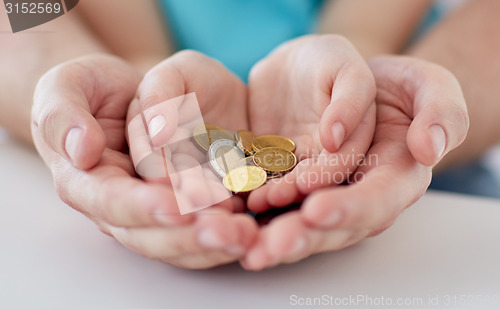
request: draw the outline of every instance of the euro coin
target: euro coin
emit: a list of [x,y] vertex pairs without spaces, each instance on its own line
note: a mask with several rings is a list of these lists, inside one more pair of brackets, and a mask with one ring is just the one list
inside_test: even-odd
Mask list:
[[284,176],[285,173],[267,173],[267,178],[268,180],[271,179],[279,178],[283,176]]
[[265,171],[261,168],[256,166],[244,166],[246,167],[241,167],[231,170],[223,179],[223,183],[224,187],[231,191],[236,193],[241,192],[247,192],[252,191],[258,188],[264,184],[267,179],[267,175]]
[[252,166],[256,166],[253,159],[253,156],[249,156],[241,160],[237,163],[237,167]]
[[194,128],[193,135],[194,139],[199,147],[206,151],[207,151],[212,143],[216,141],[221,139],[225,139],[234,140],[234,133],[217,126],[208,124],[206,125],[200,125]]
[[291,170],[296,166],[297,162],[296,156],[292,152],[282,148],[276,147],[271,147],[267,148],[264,148],[258,151],[254,155],[254,163],[258,166],[262,167],[264,170],[270,174],[281,173],[285,173]]
[[293,153],[296,147],[295,143],[291,140],[287,138],[281,136],[275,135],[267,135],[261,136],[256,138],[252,145],[252,150],[257,151],[266,148],[274,147],[281,148]]
[[230,171],[238,166],[239,162],[245,158],[244,153],[238,148],[233,140],[221,139],[213,142],[210,146],[208,151],[209,163],[213,170],[218,175],[222,178]]
[[252,147],[253,143],[256,138],[256,135],[249,131],[241,130],[236,133],[236,139],[237,145],[245,154],[249,156],[252,155],[253,151]]

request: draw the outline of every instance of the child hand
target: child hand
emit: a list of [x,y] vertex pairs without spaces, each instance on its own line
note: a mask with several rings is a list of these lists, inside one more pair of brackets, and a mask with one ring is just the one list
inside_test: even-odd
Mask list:
[[304,37],[285,43],[254,67],[250,76],[250,100],[249,105],[250,127],[256,135],[271,134],[278,134],[292,139],[297,144],[296,155],[300,162],[291,173],[253,192],[248,201],[249,210],[261,212],[273,207],[282,207],[302,200],[304,196],[318,189],[328,186],[341,184],[354,172],[372,142],[375,124],[375,106],[374,102],[376,90],[373,75],[365,61],[348,41],[341,37],[333,35],[314,35]]
[[[162,202],[178,208],[174,211],[162,213],[166,220],[177,217],[192,216],[195,222],[181,226],[111,229],[116,238],[127,247],[148,257],[159,259],[170,264],[185,268],[206,268],[235,261],[244,254],[257,234],[257,225],[251,216],[240,214],[234,214],[233,211],[242,211],[245,207],[243,201],[235,196],[231,198],[220,182],[206,164],[206,152],[201,151],[192,141],[193,130],[189,126],[203,114],[203,118],[198,120],[235,130],[248,128],[246,108],[247,104],[247,91],[245,85],[218,62],[194,51],[184,51],[171,56],[148,72],[139,86],[135,99],[131,103],[128,116],[129,140],[132,154],[137,153],[137,146],[134,142],[134,121],[140,126],[146,125],[148,129],[145,146],[146,150],[150,149],[149,138],[153,147],[161,149],[162,153],[158,166],[149,167],[151,174],[141,174],[148,184],[154,185],[160,183],[170,192],[174,192]],[[189,215],[180,215],[179,212],[186,204],[195,206],[214,205]],[[189,99],[189,93],[195,93],[197,100],[193,101]],[[221,198],[218,193],[227,194]],[[154,174],[159,170],[160,176]]]

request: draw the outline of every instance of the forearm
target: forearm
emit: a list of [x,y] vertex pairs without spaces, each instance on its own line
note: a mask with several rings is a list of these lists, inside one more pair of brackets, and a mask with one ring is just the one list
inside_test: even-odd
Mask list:
[[336,0],[331,0],[326,2],[323,9],[319,27],[319,32],[324,33],[333,33],[341,35],[350,40],[362,55],[366,58],[382,54],[386,54],[399,53],[407,42],[408,38],[413,32],[424,15],[428,10],[432,1],[428,0]]
[[497,19],[500,14],[500,0],[476,0],[471,2],[455,12],[441,24],[429,35],[410,50],[408,54],[440,64],[455,74],[461,84],[469,110],[471,124],[468,136],[463,144],[445,157],[438,169],[448,166],[472,160],[500,141],[500,123],[497,118],[500,113],[500,88],[497,83],[500,79],[500,62],[498,58],[500,51],[500,24]]
[[77,8],[60,18],[22,33],[9,34],[10,28],[6,12],[0,9],[0,30],[4,32],[0,37],[0,111],[0,124],[12,134],[31,144],[31,137],[29,124],[33,92],[39,78],[52,67],[70,59],[94,53],[110,53],[125,59],[143,73],[168,56],[172,51],[166,32],[155,12],[155,1],[134,1],[123,3],[117,0],[100,1],[96,0],[89,0],[79,4]]
[[37,82],[42,75],[53,66],[76,57],[91,53],[106,52],[106,48],[95,39],[78,19],[76,15],[71,13],[58,19],[27,32],[14,34],[10,33],[10,28],[5,11],[0,10],[0,29],[4,32],[0,37],[0,90],[0,125],[5,128],[12,134],[31,144],[30,117],[33,93]]

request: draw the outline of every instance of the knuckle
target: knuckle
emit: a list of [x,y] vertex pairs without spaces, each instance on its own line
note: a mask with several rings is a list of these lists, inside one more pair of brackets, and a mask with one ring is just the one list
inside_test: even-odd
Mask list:
[[131,247],[129,248],[133,251],[137,252],[142,256],[148,259],[153,260],[159,259],[163,257],[155,251],[157,250],[153,250],[149,248],[143,248],[137,245],[130,245]]
[[81,77],[85,75],[83,71],[88,69],[78,61],[68,63],[64,63],[54,67],[45,73],[39,80],[35,88],[33,99],[33,104],[31,114],[32,121],[35,126],[46,123],[50,120],[54,118],[55,111],[58,109],[58,105],[52,100],[52,95],[54,91],[59,91],[59,85],[69,80],[73,81],[77,84],[85,84]]
[[53,106],[42,110],[36,115],[37,117],[34,121],[35,125],[42,134],[45,140],[49,136],[54,125],[59,117],[58,118],[58,113],[55,107]]
[[360,222],[365,219],[365,211],[363,211],[360,207],[356,205],[357,206],[352,205],[351,207],[345,207],[343,211],[344,211],[344,216],[348,218],[350,223],[355,223]]
[[467,109],[461,109],[459,113],[459,123],[461,124],[460,128],[461,127],[459,139],[459,143],[462,143],[465,139],[467,135],[470,125],[470,120],[469,115]]
[[137,253],[146,258],[151,260],[159,258],[155,253],[155,251],[149,246],[147,242],[143,240],[141,241],[140,237],[137,235],[138,231],[126,228],[119,227],[112,230],[113,237],[124,246],[130,250]]
[[171,59],[176,60],[187,61],[185,60],[190,61],[194,59],[205,59],[208,57],[199,52],[194,50],[186,49],[187,50],[183,50],[176,53],[171,57]]
[[[184,75],[186,68],[189,68],[209,64],[215,61],[201,53],[197,51],[193,50],[183,50],[176,53],[164,61],[162,65],[161,65],[156,68],[162,72],[166,67],[173,70],[177,70],[178,74]],[[153,74],[158,73],[153,70],[152,72]]]
[[113,198],[111,198],[109,194],[106,194],[107,190],[104,189],[100,192],[105,192],[100,196],[98,204],[96,206],[98,210],[99,208],[99,217],[106,222],[110,223],[111,224],[118,224],[117,220],[116,218],[118,213],[114,204]]
[[148,95],[141,97],[139,101],[140,103],[140,105],[143,111],[156,105],[162,102],[162,100],[159,95],[153,94],[148,94]]
[[52,169],[53,173],[53,181],[55,188],[55,190],[60,199],[66,204],[74,208],[77,208],[73,200],[73,195],[71,192],[71,180],[69,175],[61,170],[63,168],[53,165],[51,169]]
[[72,200],[68,191],[66,185],[67,182],[57,178],[54,179],[55,190],[60,199],[66,204],[70,206],[73,206]]
[[346,114],[346,118],[344,118],[350,121],[346,121],[345,125],[354,124],[352,120],[352,119],[356,119],[361,120],[361,119],[365,114],[369,105],[365,99],[360,97],[352,97],[354,98],[350,98],[348,101],[342,102],[345,107],[345,108],[342,112]]
[[249,73],[249,80],[251,84],[255,82],[255,81],[259,81],[260,76],[265,76],[266,72],[266,68],[268,67],[269,61],[268,59],[264,58],[257,62],[251,69]]
[[312,40],[314,42],[322,44],[334,45],[335,48],[338,48],[339,44],[341,46],[347,45],[350,46],[351,44],[349,40],[343,36],[339,34],[313,34],[306,37]]

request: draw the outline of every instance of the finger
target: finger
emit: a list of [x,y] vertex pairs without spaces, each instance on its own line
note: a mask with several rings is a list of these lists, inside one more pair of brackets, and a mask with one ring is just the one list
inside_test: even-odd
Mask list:
[[341,249],[365,237],[367,233],[361,233],[351,230],[321,230],[308,227],[301,218],[299,212],[290,212],[279,217],[274,220],[267,226],[263,228],[259,236],[259,240],[250,250],[241,262],[243,267],[248,270],[260,270],[264,268],[272,267],[281,263],[295,263],[315,253]]
[[[203,57],[196,53],[192,53],[187,56],[186,53],[180,52],[167,59],[149,71],[145,76],[139,87],[137,92],[139,108],[136,110],[142,113],[152,144],[156,147],[165,145],[174,134],[179,124],[179,112],[183,100],[183,96],[189,92],[186,86],[189,80],[189,76],[185,76],[185,72],[193,65],[202,67],[199,63]],[[190,57],[192,63],[188,63],[188,57]]]
[[335,153],[330,153],[324,149],[318,156],[301,161],[292,172],[288,174],[284,177],[270,182],[263,187],[258,189],[250,195],[248,203],[251,210],[257,212],[265,211],[272,207],[283,207],[303,200],[306,195],[324,187],[334,185],[339,185],[345,182],[355,171],[364,158],[372,139],[375,125],[375,105],[372,104],[363,118],[358,127],[345,142],[339,150]]
[[167,226],[187,224],[194,219],[189,215],[180,215],[175,196],[171,188],[160,184],[147,184],[131,176],[126,171],[133,172],[133,167],[124,168],[120,166],[131,165],[126,155],[121,154],[121,164],[117,162],[119,154],[115,152],[116,158],[113,159],[113,164],[107,164],[109,153],[105,152],[99,165],[88,171],[83,171],[76,169],[69,163],[61,158],[54,166],[53,174],[57,191],[61,199],[67,204],[86,214],[91,214],[96,220],[103,221],[111,225],[127,227],[138,226]]
[[[218,62],[195,51],[181,51],[161,63],[146,74],[138,90],[139,102],[154,146],[164,145],[174,133],[179,123],[188,123],[195,117],[201,116],[199,110],[205,115],[210,114],[210,110],[203,110],[203,106],[210,107],[209,102],[215,102],[219,104],[226,100],[241,100],[240,95],[245,93],[243,84],[235,76],[230,73]],[[190,97],[188,104],[181,96],[196,92],[195,96]],[[159,104],[170,100],[167,104]]]
[[246,269],[255,271],[274,266],[287,260],[298,256],[305,257],[305,254],[309,251],[310,243],[306,233],[306,228],[303,224],[297,211],[293,211],[277,217],[268,225],[263,228],[260,233],[258,242],[255,243],[241,262],[242,266]]
[[[377,149],[391,149],[391,155],[386,156],[385,161],[376,166],[365,166],[361,168],[356,176],[358,182],[345,186],[318,191],[309,196],[304,202],[301,211],[302,217],[309,226],[320,228],[351,228],[376,230],[386,226],[390,222],[394,221],[403,209],[412,204],[423,195],[429,184],[431,172],[430,168],[421,165],[414,161],[403,143],[399,145],[390,142],[375,145],[372,149],[373,153],[377,153]],[[372,162],[376,165],[379,162]]]
[[283,207],[300,202],[305,198],[299,191],[296,184],[297,180],[297,175],[302,173],[309,160],[303,160],[295,167],[293,171],[287,174],[283,177],[270,180],[263,186],[251,192],[248,198],[247,203],[249,210],[258,213],[264,212],[274,207]]
[[[331,93],[331,101],[324,112],[320,122],[320,139],[324,148],[333,153],[340,149],[345,140],[355,131],[370,106],[375,101],[376,90],[374,77],[366,63],[353,47],[343,61],[346,61],[334,77]],[[328,59],[330,63],[335,63],[343,59],[335,59],[334,55],[330,53],[329,57],[334,59]]]
[[188,269],[200,270],[207,269],[226,264],[236,261],[239,257],[229,254],[223,250],[214,250],[190,255],[178,256],[173,258],[165,259],[159,259],[163,262],[179,268]]
[[266,240],[269,234],[265,227],[258,234],[256,240],[252,246],[244,257],[240,259],[240,265],[245,269],[251,271],[259,271],[265,268],[270,267],[277,265],[279,261],[275,259],[268,253],[266,244]]
[[43,76],[37,86],[34,97],[34,103],[32,111],[32,131],[37,145],[42,152],[44,159],[48,160],[48,152],[53,151],[67,159],[80,169],[87,169],[93,166],[98,162],[107,143],[115,145],[115,141],[107,141],[105,133],[93,116],[98,113],[104,118],[121,120],[125,118],[128,104],[138,83],[137,73],[125,63],[112,57],[104,56],[94,56],[79,59],[56,67]]
[[200,253],[192,254],[184,254],[171,258],[165,258],[161,260],[167,263],[179,267],[189,269],[205,269],[235,261],[243,256],[253,242],[257,233],[255,225],[251,222],[249,225],[247,216],[239,216],[234,218],[236,221],[236,225],[239,231],[239,239],[240,245],[230,247],[222,249],[208,251],[204,251]]
[[375,125],[376,111],[375,104],[371,104],[368,108],[360,121],[354,131],[338,150],[334,154],[324,149],[317,158],[313,158],[313,164],[297,176],[297,186],[301,194],[307,195],[319,189],[329,186],[342,184],[354,173],[358,166],[363,160],[373,139],[373,133],[375,130]]
[[407,139],[409,149],[417,161],[428,166],[434,166],[450,151],[459,146],[464,140],[468,131],[469,123],[466,104],[459,83],[452,74],[440,66],[423,61],[406,57],[391,57],[389,62],[387,57],[381,57],[371,61],[370,65],[378,82],[398,84],[398,89],[404,89],[409,100],[413,107],[411,116],[414,118],[409,129]]
[[[105,134],[91,113],[88,100],[82,91],[74,91],[81,87],[74,84],[66,77],[69,73],[60,71],[57,69],[50,72],[41,79],[35,92],[32,116],[32,130],[35,141],[40,150],[46,148],[69,160],[76,168],[87,169],[93,166],[98,162],[105,147]],[[42,154],[47,160],[47,155]]]
[[202,254],[213,251],[226,251],[226,255],[233,258],[242,255],[253,239],[257,230],[255,222],[247,215],[231,215],[226,212],[212,210],[211,213],[202,211],[198,214],[195,222],[191,225],[179,227],[165,228],[149,228],[111,229],[114,236],[125,246],[149,258],[161,259],[165,261],[186,256],[193,255]]

